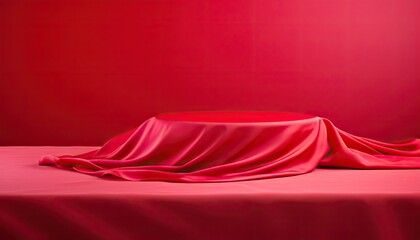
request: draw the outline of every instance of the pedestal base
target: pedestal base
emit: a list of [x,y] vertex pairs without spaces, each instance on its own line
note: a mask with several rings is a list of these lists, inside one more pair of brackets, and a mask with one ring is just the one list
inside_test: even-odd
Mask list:
[[384,143],[352,135],[338,129],[327,119],[304,114],[272,112],[189,112],[164,114],[150,118],[137,128],[112,139],[97,150],[78,155],[67,155],[55,157],[44,157],[39,164],[56,166],[98,176],[112,175],[127,180],[155,180],[185,182],[213,182],[247,180],[296,175],[311,172],[316,166],[369,169],[390,168],[420,168],[420,145],[418,139],[402,143]]

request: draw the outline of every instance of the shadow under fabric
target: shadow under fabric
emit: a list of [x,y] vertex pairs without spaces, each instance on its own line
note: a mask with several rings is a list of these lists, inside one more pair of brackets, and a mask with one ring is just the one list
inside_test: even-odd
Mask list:
[[163,114],[150,118],[138,127],[121,135],[115,137],[96,150],[77,155],[43,156],[39,162],[40,165],[51,165],[101,177],[108,175],[131,181],[211,182],[219,182],[248,180],[290,176],[308,173],[318,166],[325,167],[364,169],[387,169],[420,168],[420,139],[396,143],[387,143],[352,135],[335,127],[332,122],[324,118],[303,114],[272,112],[187,112]]

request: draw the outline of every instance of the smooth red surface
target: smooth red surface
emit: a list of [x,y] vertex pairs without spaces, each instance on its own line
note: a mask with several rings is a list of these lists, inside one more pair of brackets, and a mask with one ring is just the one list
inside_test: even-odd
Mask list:
[[332,122],[324,118],[299,114],[275,112],[187,112],[164,114],[149,119],[135,129],[115,137],[96,150],[76,155],[67,154],[62,156],[46,155],[39,160],[39,165],[54,165],[60,168],[69,169],[101,177],[110,176],[133,181],[147,181],[202,182],[220,182],[261,179],[290,176],[308,173],[318,166],[329,167],[367,169],[379,169],[420,168],[420,139],[413,139],[409,141],[396,143],[387,143],[352,135],[335,127]]
[[112,137],[137,126],[147,119],[159,113],[198,110],[263,110],[300,112],[329,118],[341,128],[358,135],[381,140],[402,140],[420,135],[420,102],[419,98],[420,76],[420,0],[356,0],[348,1],[326,0],[315,1],[309,0],[176,0],[1,0],[0,8],[0,145],[101,145]]
[[270,112],[209,112],[193,112],[171,113],[161,114],[156,116],[156,118],[166,120],[180,121],[197,122],[220,122],[224,123],[229,122],[238,122],[236,123],[247,122],[245,123],[254,122],[256,123],[261,122],[272,122],[287,121],[300,120],[312,118],[315,116],[304,114],[292,113]]
[[419,239],[420,205],[420,170],[409,169],[403,170],[383,170],[315,169],[312,173],[291,177],[224,183],[204,183],[130,182],[111,179],[105,180],[92,176],[71,171],[57,171],[48,167],[39,167],[35,160],[46,154],[77,154],[98,149],[98,147],[0,147],[0,235],[5,239],[98,239],[233,239],[316,239],[325,240],[382,239],[386,240],[405,239]]

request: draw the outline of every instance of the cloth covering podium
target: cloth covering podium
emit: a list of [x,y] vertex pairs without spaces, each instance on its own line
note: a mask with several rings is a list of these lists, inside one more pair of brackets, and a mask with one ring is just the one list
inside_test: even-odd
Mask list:
[[335,127],[331,121],[325,118],[304,114],[273,112],[186,112],[163,114],[150,118],[138,127],[112,139],[98,149],[77,155],[44,155],[38,164],[55,166],[101,177],[112,176],[127,180],[136,181],[206,182],[219,182],[249,180],[298,175],[311,172],[317,167],[349,168],[356,169],[397,169],[420,168],[420,139],[413,139],[409,141],[396,143],[387,143],[353,135]]

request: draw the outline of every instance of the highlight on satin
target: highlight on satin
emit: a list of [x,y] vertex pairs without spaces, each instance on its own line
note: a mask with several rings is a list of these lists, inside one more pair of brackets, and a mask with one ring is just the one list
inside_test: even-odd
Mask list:
[[353,135],[335,127],[331,121],[325,118],[305,114],[274,112],[188,112],[184,113],[171,113],[158,115],[147,120],[137,128],[113,138],[96,150],[77,155],[43,156],[39,162],[40,165],[53,165],[60,168],[68,169],[100,177],[111,176],[132,181],[210,182],[221,182],[247,180],[292,176],[311,172],[317,167],[349,168],[356,169],[401,169],[420,168],[420,139],[413,139],[409,141],[394,143],[387,143]]

